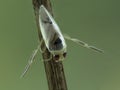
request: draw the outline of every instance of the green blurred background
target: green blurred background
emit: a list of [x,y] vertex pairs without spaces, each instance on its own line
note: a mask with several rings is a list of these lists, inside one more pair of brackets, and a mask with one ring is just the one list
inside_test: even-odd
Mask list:
[[[92,51],[88,49],[81,47],[70,41],[67,41],[68,49],[68,55],[65,61],[63,62],[68,86],[68,90],[120,90],[120,32],[120,0],[52,0],[52,4],[55,18],[61,28],[62,32],[66,33],[73,37],[75,37],[97,47],[102,48],[105,52],[104,54],[100,54]],[[32,5],[32,0],[0,0],[0,90],[48,90],[45,72],[43,62],[40,61],[41,56],[39,52],[35,62],[29,72],[24,78],[20,79],[20,76],[24,68],[27,63],[28,59],[32,52],[36,47],[38,43],[38,37],[36,25],[35,18]]]

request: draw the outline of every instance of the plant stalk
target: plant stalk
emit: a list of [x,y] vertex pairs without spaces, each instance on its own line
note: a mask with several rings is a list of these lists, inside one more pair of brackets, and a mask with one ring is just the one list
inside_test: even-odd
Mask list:
[[[61,62],[55,62],[53,59],[53,58],[49,61],[44,61],[44,65],[47,79],[48,85],[49,90],[68,90],[67,87],[65,76],[64,72],[63,63]],[[36,21],[38,32],[38,34],[40,42],[41,42],[42,38],[42,37],[39,24],[39,9],[41,5],[44,5],[46,8],[51,14],[53,17],[53,14],[50,0],[32,0],[34,10]],[[44,53],[42,53],[42,56],[44,60],[49,59],[51,54],[48,50],[47,47]],[[41,47],[41,48],[46,47],[44,42],[43,40]]]

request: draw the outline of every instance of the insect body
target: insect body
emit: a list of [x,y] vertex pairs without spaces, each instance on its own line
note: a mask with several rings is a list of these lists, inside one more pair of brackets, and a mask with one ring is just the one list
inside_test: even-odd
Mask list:
[[[45,49],[43,48],[47,48],[49,52],[50,52],[52,56],[50,57],[53,57],[53,61],[54,59],[56,63],[60,61],[64,60],[64,59],[66,56],[66,50],[67,46],[65,40],[66,39],[70,40],[86,48],[91,49],[98,52],[102,53],[103,52],[102,50],[97,48],[93,46],[90,46],[86,43],[82,41],[75,38],[71,38],[71,37],[67,35],[63,35],[60,30],[60,29],[54,19],[43,5],[41,5],[39,11],[39,23],[42,36],[41,41],[44,41],[45,43],[45,47],[41,48],[41,52],[44,52]],[[29,60],[29,61],[21,77],[23,77],[26,73],[30,67],[32,63],[35,58],[36,55],[40,48],[40,45],[38,45],[37,49],[35,49]],[[43,60],[45,61],[47,61],[51,60],[51,58],[47,60]]]
[[47,10],[42,4],[39,11],[39,22],[42,36],[46,46],[49,51],[53,56],[53,59],[54,57],[56,61],[61,61],[65,58],[66,54],[66,48],[67,46],[62,33],[61,33],[60,29],[57,24],[53,18]]

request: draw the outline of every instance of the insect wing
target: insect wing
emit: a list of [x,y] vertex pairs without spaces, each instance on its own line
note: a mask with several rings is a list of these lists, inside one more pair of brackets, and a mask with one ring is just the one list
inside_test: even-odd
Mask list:
[[45,42],[45,44],[49,51],[62,50],[62,49],[66,48],[66,44],[63,36],[57,24],[53,18],[47,10],[42,4],[39,11],[39,22],[41,30],[41,33]]

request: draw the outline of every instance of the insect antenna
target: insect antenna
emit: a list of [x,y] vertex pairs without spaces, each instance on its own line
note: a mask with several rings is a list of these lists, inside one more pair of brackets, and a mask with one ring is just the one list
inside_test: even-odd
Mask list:
[[64,38],[68,40],[70,40],[84,47],[95,51],[100,53],[104,53],[104,51],[100,49],[93,46],[91,46],[84,42],[80,40],[75,38],[71,38],[69,35],[65,34],[64,33]]
[[33,61],[35,61],[35,58],[39,50],[40,46],[39,44],[37,48],[37,49],[34,50],[28,61],[27,65],[26,65],[24,70],[21,76],[20,77],[20,78],[24,77],[26,73],[27,73],[30,68],[31,64],[32,66]]

